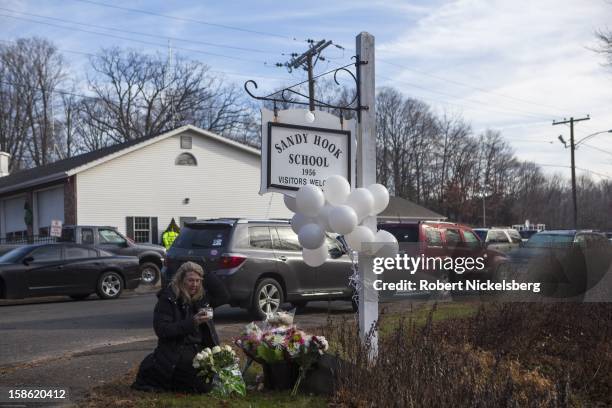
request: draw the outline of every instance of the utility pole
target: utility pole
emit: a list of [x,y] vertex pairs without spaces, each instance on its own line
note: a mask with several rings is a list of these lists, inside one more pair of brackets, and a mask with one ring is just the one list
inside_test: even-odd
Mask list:
[[486,195],[484,194],[482,195],[483,207],[483,228],[486,228],[486,208],[485,199]]
[[276,66],[284,66],[288,68],[289,72],[303,65],[308,74],[309,106],[311,112],[315,110],[314,86],[313,71],[314,67],[319,60],[326,60],[320,54],[325,48],[332,44],[332,41],[322,40],[316,43],[311,38],[307,41],[310,45],[308,50],[301,55],[293,54],[291,61],[284,63],[277,63]]
[[569,120],[565,120],[558,122],[553,120],[552,126],[570,123],[570,139],[571,161],[572,192],[573,206],[573,223],[574,229],[578,229],[578,221],[577,198],[576,186],[575,165],[575,155],[574,132],[574,122],[585,121],[590,119],[589,115],[585,116],[587,117],[575,119],[572,116]]

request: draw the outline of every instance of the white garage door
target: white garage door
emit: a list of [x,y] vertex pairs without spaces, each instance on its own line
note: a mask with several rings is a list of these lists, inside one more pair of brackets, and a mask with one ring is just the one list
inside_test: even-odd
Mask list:
[[63,187],[51,189],[37,192],[38,224],[38,228],[51,226],[51,220],[59,220],[64,221],[64,194]]
[[4,210],[5,232],[22,231],[28,230],[24,220],[24,214],[25,196],[4,200]]

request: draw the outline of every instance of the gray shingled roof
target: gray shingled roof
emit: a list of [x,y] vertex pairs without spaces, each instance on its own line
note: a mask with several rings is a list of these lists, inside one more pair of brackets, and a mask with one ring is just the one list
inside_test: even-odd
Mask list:
[[388,206],[383,212],[378,215],[378,219],[382,218],[386,220],[397,220],[397,221],[410,219],[415,220],[443,220],[448,218],[444,216],[408,200],[398,197],[391,196]]
[[153,135],[127,142],[111,146],[94,151],[54,162],[46,165],[24,170],[21,170],[7,176],[0,178],[0,192],[4,193],[12,190],[11,187],[16,187],[24,183],[39,180],[44,181],[44,179],[55,174],[66,172],[124,149],[138,144],[161,135]]

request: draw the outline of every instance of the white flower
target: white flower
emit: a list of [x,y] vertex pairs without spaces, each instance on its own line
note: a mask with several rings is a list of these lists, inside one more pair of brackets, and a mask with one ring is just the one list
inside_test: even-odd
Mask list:
[[218,346],[214,346],[212,349],[212,353],[217,353],[221,351],[221,348]]
[[195,359],[196,360],[202,360],[204,356],[203,352],[199,352],[201,353],[196,354]]
[[232,346],[226,345],[224,347],[223,345],[223,350],[230,352],[232,352],[233,351],[231,347]]
[[318,337],[319,340],[321,344],[324,351],[327,351],[329,347],[328,341],[324,338],[326,337],[320,336],[322,337]]
[[199,367],[199,362],[196,360],[194,360],[193,363],[193,368],[198,369]]
[[208,353],[212,352],[211,351],[211,349],[207,347],[207,348],[204,349],[203,352]]
[[275,334],[272,338],[271,342],[274,347],[281,347],[284,342],[284,336],[277,334]]

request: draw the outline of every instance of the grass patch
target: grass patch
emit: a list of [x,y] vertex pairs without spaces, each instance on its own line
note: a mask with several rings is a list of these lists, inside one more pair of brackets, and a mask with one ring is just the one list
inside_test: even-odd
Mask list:
[[249,392],[246,397],[242,398],[237,397],[226,400],[222,400],[206,395],[189,395],[161,394],[156,397],[140,400],[136,406],[139,408],[154,407],[164,408],[177,407],[183,408],[196,407],[232,407],[241,408],[260,407],[264,408],[289,407],[305,408],[316,407],[326,407],[327,403],[326,399],[320,397],[299,395],[292,398],[289,392]]
[[[226,399],[221,399],[205,394],[200,395],[177,393],[149,393],[132,390],[129,385],[135,380],[137,366],[122,377],[110,383],[95,388],[82,405],[92,408],[106,408],[110,407],[133,408],[140,408],[157,407],[161,408],[178,407],[182,408],[197,407],[234,407],[241,408],[260,407],[264,408],[285,407],[326,407],[328,403],[327,398],[309,395],[298,395],[294,397],[290,395],[290,391],[282,392],[249,390],[245,397],[236,396]],[[244,377],[248,383],[253,383],[261,368],[258,364],[253,364]]]
[[399,312],[386,313],[382,311],[380,316],[379,325],[379,333],[383,337],[392,333],[400,321],[404,320],[408,320],[417,327],[421,327],[425,325],[429,318],[431,317],[433,323],[435,323],[450,319],[468,318],[476,315],[480,304],[475,302],[448,302],[439,304],[431,303],[424,304],[419,307]]

